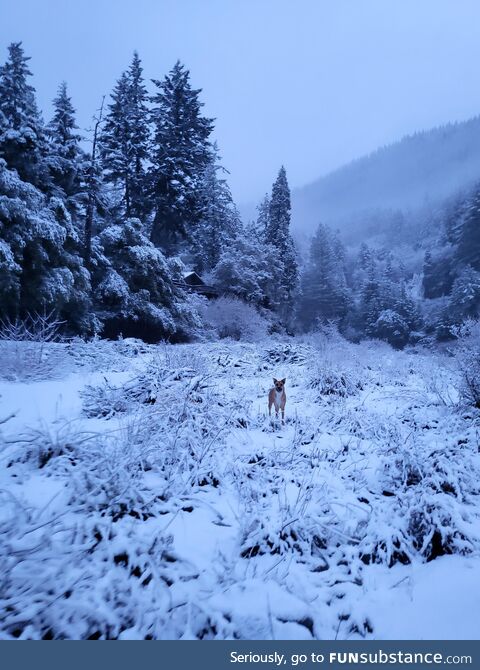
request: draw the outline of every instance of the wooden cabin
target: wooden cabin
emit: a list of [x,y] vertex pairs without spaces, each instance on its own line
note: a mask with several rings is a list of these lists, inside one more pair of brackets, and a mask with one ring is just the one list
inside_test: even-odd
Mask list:
[[184,272],[181,282],[180,280],[174,283],[185,291],[193,292],[204,295],[208,298],[216,298],[220,295],[219,291],[215,287],[207,285],[200,276],[199,274],[194,271]]

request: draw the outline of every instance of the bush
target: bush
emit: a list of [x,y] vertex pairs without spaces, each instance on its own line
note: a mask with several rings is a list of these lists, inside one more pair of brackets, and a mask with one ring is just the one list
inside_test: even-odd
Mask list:
[[374,326],[374,335],[379,338],[386,341],[395,348],[402,349],[407,343],[409,339],[409,328],[407,322],[394,310],[388,309],[381,312]]
[[460,396],[463,401],[470,406],[480,409],[480,322],[469,320],[461,327],[454,332],[460,340],[458,350],[457,359],[461,374]]
[[46,314],[32,314],[23,319],[0,321],[0,377],[10,381],[31,381],[40,380],[50,377],[65,365],[67,357],[65,345],[61,343],[60,330],[63,323],[55,318],[53,312]]
[[258,311],[252,306],[238,299],[229,297],[221,297],[213,301],[208,302],[203,308],[202,315],[207,326],[215,331],[216,335],[221,338],[225,338],[229,337],[235,340],[257,341],[261,340],[267,336],[269,327],[268,321],[260,315]]

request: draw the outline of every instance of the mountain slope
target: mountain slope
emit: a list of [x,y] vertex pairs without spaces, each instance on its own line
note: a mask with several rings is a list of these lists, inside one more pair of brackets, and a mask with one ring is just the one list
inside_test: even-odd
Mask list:
[[332,224],[345,231],[352,225],[352,216],[361,211],[374,208],[399,209],[415,208],[429,201],[436,201],[469,187],[480,178],[480,116],[465,122],[450,124],[406,137],[396,143],[386,146],[339,169],[292,193],[293,207],[293,226],[297,233],[310,233],[320,221]]

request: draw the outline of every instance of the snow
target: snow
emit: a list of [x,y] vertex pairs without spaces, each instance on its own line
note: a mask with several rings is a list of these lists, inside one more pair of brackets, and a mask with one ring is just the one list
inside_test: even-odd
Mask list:
[[[240,342],[230,340],[178,345],[148,345],[134,340],[44,345],[52,363],[39,381],[22,380],[23,366],[16,381],[0,381],[0,556],[5,567],[0,609],[0,638],[215,639],[470,639],[479,637],[477,614],[480,603],[479,412],[462,404],[460,371],[454,358],[420,348],[400,352],[373,340],[355,346],[333,335]],[[286,378],[286,426],[268,420],[267,397],[273,377]]]
[[475,615],[480,606],[480,561],[458,556],[443,556],[430,563],[406,568],[402,566],[386,575],[384,569],[373,570],[368,574],[369,581],[365,588],[364,601],[375,614],[372,619],[377,639],[478,639],[480,632],[478,619]]

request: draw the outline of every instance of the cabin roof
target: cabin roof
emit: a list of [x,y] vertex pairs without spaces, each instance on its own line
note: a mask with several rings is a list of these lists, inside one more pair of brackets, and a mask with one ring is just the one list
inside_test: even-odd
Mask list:
[[183,279],[187,284],[194,285],[204,285],[205,283],[201,277],[196,272],[192,271],[188,272],[184,272],[183,275]]

